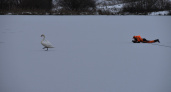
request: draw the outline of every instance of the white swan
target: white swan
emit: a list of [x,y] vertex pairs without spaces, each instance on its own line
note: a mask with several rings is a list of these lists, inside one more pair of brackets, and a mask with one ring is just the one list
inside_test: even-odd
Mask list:
[[47,50],[46,50],[47,52],[48,48],[54,48],[51,43],[47,40],[45,39],[45,35],[43,34],[40,36],[43,37],[43,41],[42,39],[41,44],[45,47],[43,49],[47,48]]

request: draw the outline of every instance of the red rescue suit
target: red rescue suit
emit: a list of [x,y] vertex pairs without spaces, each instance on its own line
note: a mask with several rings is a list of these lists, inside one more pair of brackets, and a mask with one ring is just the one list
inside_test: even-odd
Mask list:
[[131,41],[134,43],[141,43],[139,42],[145,43],[149,43],[160,42],[159,39],[153,40],[146,40],[145,38],[141,38],[141,36],[139,35],[137,36],[133,36],[133,39],[135,39]]

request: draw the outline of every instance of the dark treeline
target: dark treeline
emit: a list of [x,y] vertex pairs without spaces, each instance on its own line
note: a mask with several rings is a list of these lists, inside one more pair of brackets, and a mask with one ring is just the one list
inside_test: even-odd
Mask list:
[[[110,12],[110,10],[104,10],[96,9],[96,0],[0,0],[0,14],[6,14],[10,12],[10,13],[15,14],[22,14],[28,12],[30,13],[28,14],[47,14],[45,13],[52,14],[58,14],[60,15],[65,14],[63,15],[70,14],[70,15],[77,14],[75,15],[84,14],[99,14],[110,15],[115,13]],[[171,13],[171,1],[169,0],[107,0],[110,1],[117,1],[123,4],[123,8],[117,13],[116,14],[124,14],[128,13],[135,14],[140,14],[138,13],[146,14],[149,12],[159,11],[168,10],[170,11],[170,15]]]
[[[87,14],[93,14],[95,12],[96,4],[95,0],[0,0],[0,14],[5,14],[9,12],[10,12],[14,14],[23,14],[23,11],[25,15],[27,11],[30,14],[43,14],[47,13],[52,14],[81,14],[83,12],[87,12]],[[53,11],[53,9],[58,8],[56,7],[61,7],[57,10]]]
[[82,11],[87,10],[91,8],[95,8],[96,7],[95,2],[94,0],[59,0],[58,3],[58,5],[62,7],[66,10],[77,11],[84,10]]
[[150,12],[157,11],[170,10],[171,8],[171,2],[168,0],[123,0],[128,3],[123,7],[123,12],[124,12],[137,13],[135,12],[139,13]]
[[58,4],[59,7],[61,7],[61,9],[59,9],[59,13],[61,14],[68,15],[81,15],[79,14],[84,15],[84,14],[88,15],[86,14],[90,15],[94,14],[96,11],[96,4],[95,0],[58,0],[57,4]]
[[27,10],[25,9],[30,10],[39,9],[48,10],[52,9],[52,0],[0,0],[0,10],[9,10],[20,9],[24,9]]

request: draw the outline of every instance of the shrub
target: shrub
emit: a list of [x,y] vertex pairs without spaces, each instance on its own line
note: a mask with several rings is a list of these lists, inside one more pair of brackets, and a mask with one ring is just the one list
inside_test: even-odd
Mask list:
[[96,5],[94,0],[59,0],[58,3],[58,5],[62,7],[63,9],[71,11],[85,11],[90,9],[94,9],[96,6]]
[[0,0],[0,10],[10,10],[17,9],[32,10],[36,9],[45,10],[51,10],[52,8],[52,0]]
[[171,9],[168,14],[169,15],[171,15]]
[[170,1],[168,0],[131,0],[133,1],[126,4],[125,5],[123,8],[123,12],[138,13],[152,12],[155,11],[170,10],[171,9],[170,5],[171,7]]
[[37,9],[48,10],[52,9],[52,0],[23,0],[21,4],[21,8],[26,9]]

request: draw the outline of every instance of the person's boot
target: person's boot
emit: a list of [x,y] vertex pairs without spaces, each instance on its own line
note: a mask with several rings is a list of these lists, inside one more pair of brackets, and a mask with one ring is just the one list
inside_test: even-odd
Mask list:
[[160,43],[159,39],[154,40],[155,42],[159,42]]

